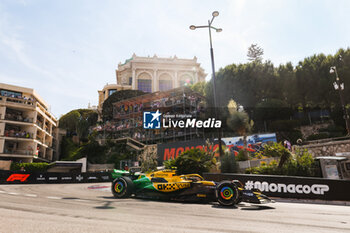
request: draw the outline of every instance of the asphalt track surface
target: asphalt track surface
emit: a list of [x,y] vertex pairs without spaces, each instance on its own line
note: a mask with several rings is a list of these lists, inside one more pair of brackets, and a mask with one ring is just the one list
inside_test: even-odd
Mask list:
[[97,184],[74,184],[0,185],[0,232],[8,233],[15,232],[31,232],[35,233],[44,232],[159,232],[301,232],[350,232],[350,206],[286,203],[275,203],[261,206],[246,204],[241,204],[234,208],[224,208],[214,204],[189,204],[170,202],[163,202],[135,199],[124,199],[120,200],[114,199],[109,189],[110,183],[101,183]]

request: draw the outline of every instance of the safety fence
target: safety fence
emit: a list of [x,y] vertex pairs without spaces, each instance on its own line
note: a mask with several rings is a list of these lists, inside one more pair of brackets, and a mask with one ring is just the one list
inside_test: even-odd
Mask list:
[[259,189],[268,196],[273,197],[289,198],[308,199],[333,200],[344,201],[350,201],[350,180],[337,180],[318,178],[296,177],[285,176],[255,175],[216,173],[205,173],[204,176],[206,180],[211,180],[219,182],[225,180],[239,180],[244,185],[245,189]]
[[108,182],[112,180],[111,174],[107,172],[98,172],[76,173],[60,173],[38,172],[20,172],[0,171],[0,184],[28,184],[51,183],[87,183],[104,182]]

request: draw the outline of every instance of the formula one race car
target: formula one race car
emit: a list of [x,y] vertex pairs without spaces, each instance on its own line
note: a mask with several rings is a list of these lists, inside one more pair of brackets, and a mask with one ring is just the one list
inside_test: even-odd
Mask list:
[[245,190],[242,184],[238,180],[228,181],[224,181],[217,183],[213,181],[206,181],[199,174],[176,175],[176,171],[172,170],[165,170],[153,172],[146,174],[131,174],[127,171],[121,170],[114,170],[112,177],[114,178],[111,189],[115,198],[127,198],[133,195],[139,198],[143,198],[161,200],[168,200],[188,202],[217,202],[221,205],[226,206],[232,206],[241,202],[247,202],[257,204],[265,204],[271,202],[269,198],[261,193],[259,190]]

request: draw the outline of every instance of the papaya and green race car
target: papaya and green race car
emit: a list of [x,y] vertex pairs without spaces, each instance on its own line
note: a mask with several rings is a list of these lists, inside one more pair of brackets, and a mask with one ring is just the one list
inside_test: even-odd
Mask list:
[[238,180],[217,182],[204,180],[201,176],[197,174],[177,175],[175,170],[167,170],[157,171],[145,174],[132,174],[124,170],[114,170],[112,176],[114,179],[112,183],[112,192],[115,198],[127,198],[133,196],[140,198],[162,200],[168,200],[188,202],[217,202],[221,205],[226,206],[232,206],[241,202],[245,202],[257,204],[265,204],[271,202],[269,198],[261,193],[259,190],[245,190],[242,184]]

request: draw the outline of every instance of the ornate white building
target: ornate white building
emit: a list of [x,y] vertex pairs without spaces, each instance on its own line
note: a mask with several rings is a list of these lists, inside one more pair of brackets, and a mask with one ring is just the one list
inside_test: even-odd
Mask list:
[[98,109],[101,110],[103,102],[113,93],[116,91],[128,89],[139,90],[146,92],[151,92],[164,91],[185,85],[192,84],[205,80],[206,74],[197,61],[196,56],[192,59],[180,59],[175,56],[168,58],[161,58],[155,55],[152,57],[140,57],[133,54],[131,58],[126,60],[123,64],[119,63],[116,72],[116,84],[107,84],[99,93],[99,104]]

